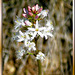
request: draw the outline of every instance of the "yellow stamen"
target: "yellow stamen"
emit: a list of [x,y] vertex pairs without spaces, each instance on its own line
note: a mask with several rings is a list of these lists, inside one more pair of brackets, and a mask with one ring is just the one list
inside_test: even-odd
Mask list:
[[38,31],[38,29],[35,30]]
[[18,19],[17,22],[19,22]]
[[41,57],[43,56],[41,55],[40,55]]
[[27,43],[28,45],[28,42]]
[[25,36],[20,36],[23,37]]
[[31,47],[31,45],[28,46]]
[[20,50],[17,52],[22,52]]
[[48,12],[47,9],[46,12]]
[[52,22],[49,23],[52,24]]
[[48,30],[47,32],[49,32]]
[[26,38],[26,36],[23,37]]

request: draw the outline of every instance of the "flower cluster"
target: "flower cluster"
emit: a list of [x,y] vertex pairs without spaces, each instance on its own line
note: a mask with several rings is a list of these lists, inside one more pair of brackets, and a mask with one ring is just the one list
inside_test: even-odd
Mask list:
[[36,57],[36,59],[41,59],[41,61],[43,61],[45,57],[45,55],[41,52],[39,52]]
[[[49,35],[51,37],[53,37],[53,34],[52,33],[54,29],[51,21],[49,20],[47,20],[45,25],[43,26],[39,24],[39,21],[43,20],[43,18],[45,18],[48,14],[49,10],[43,10],[43,8],[38,6],[38,4],[36,4],[36,5],[32,7],[28,6],[28,10],[27,11],[24,7],[23,10],[24,13],[22,14],[23,18],[24,19],[21,19],[17,17],[17,21],[16,19],[15,24],[16,24],[14,30],[15,28],[16,33],[15,31],[15,35],[14,39],[18,41],[16,42],[22,42],[23,44],[23,48],[25,48],[17,52],[20,54],[18,54],[20,59],[22,57],[24,53],[25,53],[29,54],[27,53],[34,55],[34,50],[35,51],[37,51],[35,42],[32,41],[36,38],[34,37],[38,37],[37,36],[42,38],[45,37],[45,39],[48,39]],[[38,51],[38,54],[35,54],[36,55],[36,59],[39,59],[43,61],[45,57],[45,55],[41,52]],[[23,50],[26,49],[25,51]]]

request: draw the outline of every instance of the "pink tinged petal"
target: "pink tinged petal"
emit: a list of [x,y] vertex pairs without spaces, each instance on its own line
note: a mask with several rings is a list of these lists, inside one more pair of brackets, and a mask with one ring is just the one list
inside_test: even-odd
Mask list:
[[33,16],[33,13],[32,12],[28,12],[29,15],[32,16]]
[[22,16],[26,18],[27,16],[27,14],[22,14]]
[[36,14],[35,19],[38,19],[39,16],[37,15]]
[[25,23],[27,26],[31,26],[33,24],[27,20],[26,19]]
[[24,13],[26,13],[26,9],[24,7],[23,9]]
[[36,9],[36,6],[33,6],[32,9],[33,13]]
[[38,4],[36,4],[36,11],[39,9]]
[[31,11],[31,7],[29,5],[28,7],[28,11],[30,12]]
[[41,8],[36,12],[39,13],[41,12],[43,8]]

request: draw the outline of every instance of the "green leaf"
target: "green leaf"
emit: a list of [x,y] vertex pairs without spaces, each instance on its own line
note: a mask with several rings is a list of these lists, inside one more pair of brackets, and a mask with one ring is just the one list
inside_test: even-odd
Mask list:
[[29,53],[27,54],[33,55],[33,53]]

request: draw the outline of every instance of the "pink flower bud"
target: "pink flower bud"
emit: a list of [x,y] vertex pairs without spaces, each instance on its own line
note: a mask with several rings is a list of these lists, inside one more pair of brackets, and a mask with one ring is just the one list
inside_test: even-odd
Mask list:
[[40,16],[36,15],[35,18],[36,19]]
[[36,11],[33,12],[36,13]]
[[36,11],[39,9],[38,4],[36,4]]
[[36,6],[33,6],[32,9],[33,13],[36,9]]
[[33,13],[32,12],[28,12],[29,15],[32,16],[33,16]]
[[26,13],[26,9],[24,7],[23,9],[24,13]]
[[36,12],[39,13],[41,12],[43,8],[41,8]]
[[25,23],[27,26],[31,26],[33,24],[27,20],[26,19]]
[[31,11],[31,7],[29,5],[28,7],[28,11],[30,12]]
[[26,18],[27,16],[27,14],[22,14],[22,16]]

